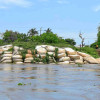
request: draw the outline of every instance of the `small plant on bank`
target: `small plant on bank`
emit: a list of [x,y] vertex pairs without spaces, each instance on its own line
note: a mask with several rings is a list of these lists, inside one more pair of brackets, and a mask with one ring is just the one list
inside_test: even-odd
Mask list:
[[24,62],[27,52],[26,48],[25,50],[22,50],[21,53],[23,61]]
[[82,64],[78,63],[77,64],[78,67],[83,67]]
[[43,59],[42,60],[43,63],[45,64],[49,64],[50,60],[49,59],[49,55],[50,54],[46,53],[46,57]]
[[58,56],[58,48],[55,48],[55,59],[57,63],[59,61]]

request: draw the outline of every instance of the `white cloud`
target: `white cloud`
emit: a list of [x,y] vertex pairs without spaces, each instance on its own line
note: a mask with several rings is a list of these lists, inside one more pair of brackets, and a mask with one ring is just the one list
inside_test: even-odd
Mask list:
[[28,7],[32,5],[32,3],[27,0],[0,0],[0,7],[3,8],[8,7],[10,5],[14,5],[24,7]]
[[8,7],[4,6],[0,6],[0,9],[6,9]]
[[67,4],[70,3],[66,0],[58,0],[57,3],[60,4]]
[[98,7],[97,5],[94,9],[95,13],[96,12],[100,11],[100,4]]

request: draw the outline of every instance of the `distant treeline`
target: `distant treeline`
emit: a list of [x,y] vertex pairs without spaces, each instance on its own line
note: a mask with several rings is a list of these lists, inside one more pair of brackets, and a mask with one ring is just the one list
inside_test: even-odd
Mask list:
[[2,35],[2,39],[0,39],[0,45],[6,44],[7,43],[22,42],[35,42],[39,43],[37,42],[42,43],[64,43],[69,44],[74,46],[75,44],[76,46],[76,43],[74,39],[70,39],[70,38],[63,39],[63,38],[58,36],[58,35],[53,33],[51,29],[49,27],[47,30],[46,29],[44,33],[40,34],[39,33],[36,29],[37,28],[33,28],[31,29],[26,33],[20,33],[16,31],[15,32],[11,30],[7,30],[3,33],[0,35]]

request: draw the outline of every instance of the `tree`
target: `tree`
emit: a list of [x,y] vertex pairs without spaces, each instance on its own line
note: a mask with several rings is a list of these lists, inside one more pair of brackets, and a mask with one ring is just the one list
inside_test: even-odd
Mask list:
[[41,35],[41,42],[46,43],[58,43],[59,41],[59,37],[55,34],[51,33],[47,34],[48,33],[44,33],[42,34]]
[[46,31],[45,29],[46,33],[53,33],[49,27]]
[[84,46],[84,42],[85,38],[84,39],[81,33],[80,32],[79,37],[80,37],[82,41],[81,42],[81,46],[83,47]]
[[33,36],[38,35],[38,31],[36,31],[36,28],[33,28],[28,31],[28,36],[31,36],[29,37]]
[[27,42],[28,40],[28,36],[26,34],[22,33],[18,33],[17,36],[17,41],[19,42],[23,42],[21,41]]
[[76,45],[76,43],[74,39],[67,38],[69,39],[65,39],[65,40],[68,44],[75,45]]
[[3,33],[3,38],[4,42],[9,42],[7,43],[11,42],[15,42],[13,41],[17,40],[17,36],[18,32],[13,32],[11,29],[10,31],[8,30],[7,29],[5,33]]

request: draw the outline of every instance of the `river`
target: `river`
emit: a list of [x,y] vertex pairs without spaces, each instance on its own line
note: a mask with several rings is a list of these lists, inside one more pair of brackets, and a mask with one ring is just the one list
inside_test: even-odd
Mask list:
[[[100,100],[100,65],[84,65],[80,67],[76,65],[44,65],[26,64],[21,65],[9,64],[0,64],[0,100]],[[22,83],[26,85],[18,85],[18,83]]]

